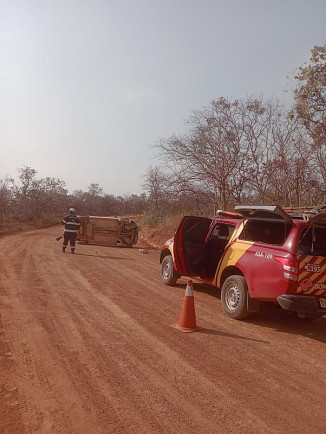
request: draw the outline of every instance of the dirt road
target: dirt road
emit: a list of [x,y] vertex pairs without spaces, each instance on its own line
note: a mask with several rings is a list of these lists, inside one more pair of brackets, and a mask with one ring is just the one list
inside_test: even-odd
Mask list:
[[0,287],[0,433],[281,433],[326,433],[326,317],[311,323],[303,322],[271,305],[243,323],[225,317],[216,289],[194,283],[197,324],[206,330],[194,333],[183,333],[170,326],[178,321],[185,290],[185,279],[174,289],[161,284],[158,253],[141,254],[137,248],[124,249],[77,244],[75,255],[61,253],[60,244],[55,239],[61,227],[24,233],[0,239],[1,276]]

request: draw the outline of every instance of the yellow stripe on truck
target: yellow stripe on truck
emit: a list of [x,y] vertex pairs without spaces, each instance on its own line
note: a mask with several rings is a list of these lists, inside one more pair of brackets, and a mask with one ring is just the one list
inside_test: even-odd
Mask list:
[[[310,263],[314,257],[312,256],[306,256],[305,258],[300,265],[298,280],[300,281],[304,279],[310,272],[305,270],[304,266],[308,263]],[[318,265],[322,262],[324,258],[323,257],[319,257],[314,264],[314,265]]]
[[222,260],[222,261],[219,265],[218,270],[213,280],[213,284],[220,288],[221,277],[222,273],[225,269],[226,266],[232,266],[236,265],[239,260],[254,243],[254,242],[245,241],[241,241],[241,248],[238,247],[239,243],[238,241],[232,245],[233,240],[237,239],[238,235],[239,235],[243,228],[244,224],[242,223],[234,233],[230,241],[231,246],[230,246]]
[[[305,295],[309,295],[315,291],[315,284],[321,284],[325,283],[326,279],[326,275],[319,277],[326,272],[326,262],[320,269],[318,273],[309,274],[312,273],[308,271],[302,272],[299,276],[298,281],[299,285],[296,292],[299,293],[303,292]],[[304,279],[307,275],[311,275],[310,276],[308,280],[312,283],[311,289],[305,290],[302,285],[303,285]],[[308,255],[300,265],[300,270],[304,269],[305,265],[309,263],[314,257]],[[323,257],[319,257],[312,265],[319,265],[324,259]],[[323,290],[318,290],[315,295],[320,295],[325,291]]]

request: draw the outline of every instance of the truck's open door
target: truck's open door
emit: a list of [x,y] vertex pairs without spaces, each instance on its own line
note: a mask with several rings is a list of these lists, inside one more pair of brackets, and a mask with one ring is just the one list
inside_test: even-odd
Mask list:
[[206,246],[205,242],[212,220],[213,219],[191,216],[185,216],[181,222],[174,237],[174,249],[175,267],[178,273],[181,275],[193,276],[202,274],[206,255]]

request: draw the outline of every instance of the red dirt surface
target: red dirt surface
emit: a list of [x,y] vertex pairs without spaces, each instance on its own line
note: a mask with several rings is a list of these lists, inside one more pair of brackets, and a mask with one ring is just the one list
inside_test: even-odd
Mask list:
[[321,318],[312,323],[304,322],[275,306],[267,306],[259,313],[242,322],[230,319],[223,313],[217,290],[194,282],[194,291],[197,325],[205,329],[194,333],[184,333],[172,327],[178,320],[184,296],[186,280],[182,278],[175,288],[165,287],[160,280],[159,254],[155,249],[144,255],[136,248],[126,249],[77,244],[76,255],[60,252],[61,241],[54,240],[63,230],[59,227],[26,232],[0,239],[1,276],[0,281],[0,433],[286,433],[326,433],[326,317]]

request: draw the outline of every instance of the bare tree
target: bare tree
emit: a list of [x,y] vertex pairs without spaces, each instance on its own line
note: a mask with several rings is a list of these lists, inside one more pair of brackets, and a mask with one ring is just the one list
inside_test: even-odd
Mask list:
[[153,212],[158,216],[162,215],[164,207],[166,203],[169,198],[169,194],[167,186],[167,176],[160,168],[156,166],[154,167],[150,166],[147,170],[144,176],[144,182],[142,186],[144,190],[147,194],[151,210]]
[[266,199],[273,202],[279,203],[285,206],[301,206],[305,204],[312,204],[314,201],[314,193],[318,188],[318,173],[314,168],[314,162],[310,144],[305,134],[301,134],[300,127],[294,124],[289,130],[281,130],[275,137],[276,142],[273,157],[268,164],[266,171],[270,174],[269,181],[265,194]]
[[65,189],[65,183],[59,179],[49,177],[41,179],[36,178],[37,171],[29,167],[25,167],[18,169],[20,182],[17,186],[15,183],[13,190],[13,211],[15,216],[27,219],[29,221],[40,218],[46,214],[54,213],[58,211],[58,208],[62,208],[62,203],[67,193]]
[[192,194],[201,193],[213,204],[214,208],[227,208],[235,202],[240,202],[244,196],[248,197],[257,195],[263,200],[268,181],[263,170],[271,156],[274,140],[272,133],[278,121],[277,104],[270,102],[264,103],[263,99],[251,98],[231,101],[223,98],[213,101],[210,106],[200,110],[194,110],[187,122],[189,129],[188,133],[180,137],[174,136],[168,139],[162,139],[155,146],[158,151],[158,155],[164,162],[164,166],[167,170],[169,181],[169,189],[180,195],[185,193]]

